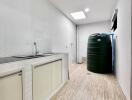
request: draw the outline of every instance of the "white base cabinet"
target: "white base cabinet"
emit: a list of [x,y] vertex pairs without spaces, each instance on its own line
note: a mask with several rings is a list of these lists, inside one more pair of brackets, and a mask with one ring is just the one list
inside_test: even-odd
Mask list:
[[49,64],[45,65],[35,66],[35,67],[33,71],[33,100],[45,100],[47,96],[51,93],[51,64]]
[[61,61],[56,61],[58,62],[53,62],[52,65],[52,91],[56,90],[61,84],[62,82],[62,70]]
[[22,74],[20,73],[15,73],[17,74],[13,74],[5,76],[0,78],[0,100],[22,100],[23,97],[22,96],[23,92],[22,94]]
[[52,93],[53,92],[61,85],[62,81],[62,60],[58,60],[56,61],[55,61],[45,64],[37,66],[34,66],[33,71],[33,100],[46,100]]

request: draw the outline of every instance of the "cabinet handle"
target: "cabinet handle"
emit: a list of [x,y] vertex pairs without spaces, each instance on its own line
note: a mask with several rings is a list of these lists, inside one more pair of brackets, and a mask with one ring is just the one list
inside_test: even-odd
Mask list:
[[53,61],[52,61],[42,64],[35,66],[34,65],[34,69],[39,68],[37,67],[42,67],[42,65],[46,65],[54,62],[61,61],[62,61],[62,59],[58,59]]
[[0,75],[0,79],[11,76],[17,74],[20,76],[22,76],[22,71],[17,71],[19,72],[16,72],[8,74],[1,76]]
[[17,74],[20,76],[22,76],[22,72],[21,72]]

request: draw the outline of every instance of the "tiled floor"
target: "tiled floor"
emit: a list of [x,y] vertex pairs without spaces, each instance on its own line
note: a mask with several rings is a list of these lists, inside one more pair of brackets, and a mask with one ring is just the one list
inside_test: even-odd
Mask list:
[[70,70],[70,79],[67,83],[52,99],[53,100],[126,100],[126,99],[122,92],[114,75],[110,74],[100,74],[94,73],[87,71],[86,66],[85,64],[82,64],[78,65],[73,65],[69,68]]

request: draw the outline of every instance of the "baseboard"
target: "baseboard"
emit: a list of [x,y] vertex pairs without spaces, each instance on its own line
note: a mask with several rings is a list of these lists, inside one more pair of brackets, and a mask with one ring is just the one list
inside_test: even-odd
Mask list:
[[119,81],[118,81],[117,77],[116,77],[118,85],[121,90],[121,91],[125,98],[127,100],[127,98],[123,91],[121,86],[120,85]]

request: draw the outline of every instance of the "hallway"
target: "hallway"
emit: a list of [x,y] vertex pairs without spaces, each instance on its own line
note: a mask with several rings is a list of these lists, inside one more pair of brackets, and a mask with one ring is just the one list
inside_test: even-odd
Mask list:
[[66,84],[51,100],[126,100],[126,99],[123,93],[116,80],[115,76],[111,75],[112,74],[107,75],[103,74],[98,74],[90,72],[87,71],[86,66],[87,65],[81,64],[79,65],[73,65],[69,68],[70,72],[70,79]]

